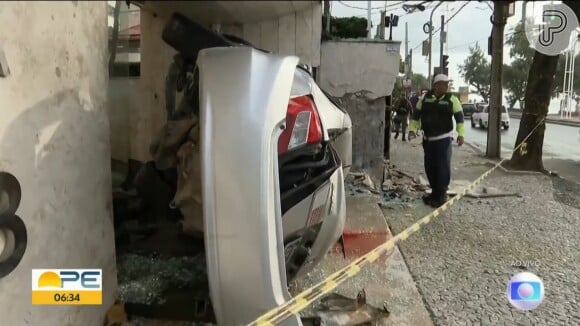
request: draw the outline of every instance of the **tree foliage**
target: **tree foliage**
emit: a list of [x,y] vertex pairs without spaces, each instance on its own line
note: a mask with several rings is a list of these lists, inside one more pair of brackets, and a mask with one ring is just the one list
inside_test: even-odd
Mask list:
[[[423,88],[428,88],[429,84],[427,79],[423,74],[414,73],[411,77],[411,88],[417,90]],[[405,90],[402,85],[403,83],[403,77],[397,77],[394,86],[392,93],[393,98],[398,98],[405,94]]]
[[427,77],[422,74],[414,73],[411,78],[411,84],[413,89],[416,89],[429,88],[429,83],[427,79]]
[[[503,86],[508,92],[507,98],[510,108],[514,107],[516,103],[520,102],[520,107],[523,107],[523,102],[525,95],[526,88],[529,70],[532,64],[533,58],[535,51],[530,47],[524,31],[523,24],[520,22],[515,28],[513,33],[506,39],[506,44],[510,46],[509,54],[512,59],[511,65],[504,65],[503,74]],[[533,21],[529,21],[530,25]]]
[[358,38],[362,38],[367,37],[367,19],[360,17],[331,17],[330,26],[330,34],[327,33],[324,27],[326,23],[326,18],[324,15],[322,20],[323,32],[323,40],[326,40],[336,38],[341,39]]
[[[508,92],[508,100],[511,106],[518,101],[523,101],[524,96],[527,83],[528,73],[531,66],[535,51],[530,46],[528,41],[522,24],[519,23],[512,34],[507,38],[506,44],[510,46],[510,56],[513,60],[511,64],[504,66],[504,87]],[[565,70],[565,55],[560,55],[557,68],[551,96],[554,97],[563,90],[563,82]],[[580,95],[580,69],[575,69],[574,74],[574,92]],[[580,64],[580,55],[575,57],[575,65]],[[532,24],[531,20],[529,23]]]
[[475,88],[478,93],[483,97],[485,101],[488,101],[490,92],[491,74],[491,63],[487,60],[486,55],[481,48],[478,43],[473,47],[469,47],[470,54],[468,58],[464,62],[464,63],[458,66],[460,74],[469,85]]
[[[505,164],[512,168],[523,170],[545,171],[542,160],[543,144],[546,127],[543,119],[547,116],[549,103],[553,93],[554,85],[557,81],[556,77],[559,64],[563,56],[548,56],[536,51],[535,50],[528,76],[525,94],[525,104],[519,126],[515,147],[522,147],[513,152],[511,160]],[[571,7],[577,16],[580,16],[580,1],[564,1],[564,3]]]

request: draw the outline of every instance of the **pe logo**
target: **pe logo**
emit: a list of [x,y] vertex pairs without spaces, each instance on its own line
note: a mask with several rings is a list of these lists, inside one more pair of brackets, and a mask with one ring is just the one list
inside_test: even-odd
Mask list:
[[544,298],[544,288],[542,280],[534,274],[527,272],[522,272],[513,276],[508,283],[507,290],[507,296],[510,303],[516,308],[520,310],[532,310],[538,307],[542,302]]
[[102,304],[102,269],[32,269],[32,304],[39,305],[98,305]]
[[[541,12],[536,15],[526,17],[525,33],[531,47],[543,54],[552,56],[561,54],[570,48],[578,34],[579,23],[577,17],[572,9],[568,6],[564,4],[549,4],[543,6]],[[527,12],[534,12],[530,10]]]

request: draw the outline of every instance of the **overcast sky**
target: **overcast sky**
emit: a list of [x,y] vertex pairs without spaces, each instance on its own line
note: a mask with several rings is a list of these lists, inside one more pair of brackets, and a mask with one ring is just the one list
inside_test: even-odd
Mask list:
[[[459,75],[458,66],[469,56],[469,46],[473,46],[478,42],[481,48],[487,53],[487,39],[491,33],[492,26],[490,22],[490,15],[492,14],[491,1],[486,2],[470,1],[445,2],[437,8],[433,16],[433,23],[436,30],[441,24],[441,15],[445,15],[446,21],[463,6],[461,10],[446,26],[447,33],[447,43],[444,47],[444,53],[449,55],[449,73],[454,82],[455,88],[467,85]],[[402,1],[371,1],[373,30],[372,37],[376,32],[376,28],[380,20],[380,11],[387,5],[387,15],[392,13],[400,16],[398,26],[393,28],[393,40],[401,41],[401,55],[404,59],[405,49],[404,45],[405,37],[405,23],[408,23],[408,39],[409,49],[413,49],[413,72],[427,76],[428,65],[426,57],[421,56],[421,42],[429,36],[423,32],[423,25],[429,21],[429,15],[437,2],[433,1],[425,4],[428,8],[423,12],[415,12],[407,15],[402,8]],[[352,16],[367,17],[367,1],[331,1],[331,15],[339,17],[347,17]],[[508,35],[522,18],[522,2],[517,1],[515,15],[509,19],[504,32]],[[438,66],[439,58],[439,31],[433,35],[433,53],[432,66]],[[541,8],[540,2],[528,4],[527,11],[531,11],[533,5],[536,12]],[[504,54],[504,63],[510,63],[509,52],[505,47]],[[421,3],[423,1],[405,1],[405,4]],[[387,39],[389,32],[387,28],[385,34]],[[488,59],[491,63],[491,55]],[[362,9],[350,8],[357,7]]]

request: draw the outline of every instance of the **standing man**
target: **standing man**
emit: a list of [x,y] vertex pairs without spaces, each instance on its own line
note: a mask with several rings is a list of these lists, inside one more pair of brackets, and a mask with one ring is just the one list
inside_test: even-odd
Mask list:
[[439,207],[447,201],[446,193],[450,182],[451,174],[451,162],[453,131],[453,117],[456,122],[457,142],[460,147],[464,142],[464,120],[461,103],[457,97],[448,92],[449,80],[445,74],[439,74],[434,77],[434,88],[428,92],[418,102],[411,121],[409,135],[409,140],[415,139],[419,125],[423,131],[424,165],[426,174],[432,190],[432,194],[422,197],[425,204],[435,207]]
[[395,106],[395,115],[394,119],[395,129],[395,135],[394,139],[398,139],[399,132],[402,125],[402,141],[406,141],[406,136],[409,116],[411,112],[410,104],[407,99],[402,95],[398,100]]

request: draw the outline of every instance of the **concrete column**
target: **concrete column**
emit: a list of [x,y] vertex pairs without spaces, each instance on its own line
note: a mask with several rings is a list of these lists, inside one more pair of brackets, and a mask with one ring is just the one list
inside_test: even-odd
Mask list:
[[[105,313],[113,302],[116,290],[116,274],[112,214],[109,127],[107,115],[107,2],[64,1],[60,2],[0,2],[0,45],[3,49],[10,74],[0,78],[0,171],[9,172],[17,178],[22,190],[22,198],[16,213],[23,221],[27,229],[28,243],[23,258],[12,272],[0,279],[0,324],[8,325],[102,325]],[[31,306],[31,268],[101,268],[103,272],[103,304],[94,306]]]

